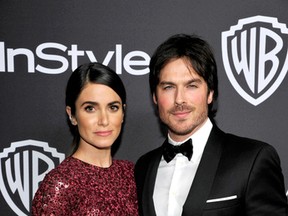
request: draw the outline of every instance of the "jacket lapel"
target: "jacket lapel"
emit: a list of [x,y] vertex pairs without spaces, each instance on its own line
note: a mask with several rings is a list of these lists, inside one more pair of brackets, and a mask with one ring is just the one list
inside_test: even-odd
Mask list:
[[154,189],[156,178],[158,167],[161,159],[162,153],[162,145],[161,147],[157,149],[151,157],[151,159],[149,162],[147,171],[148,175],[146,175],[144,184],[143,189],[143,198],[142,196],[143,204],[143,210],[144,216],[156,216],[156,214],[153,201],[153,197]]
[[221,156],[222,151],[222,147],[223,133],[214,125],[211,132],[203,153],[202,158],[199,165],[192,185],[186,201],[183,207],[183,211],[182,215],[185,216],[191,215],[198,216],[202,215],[204,207],[208,198],[213,182],[217,169],[218,164]]

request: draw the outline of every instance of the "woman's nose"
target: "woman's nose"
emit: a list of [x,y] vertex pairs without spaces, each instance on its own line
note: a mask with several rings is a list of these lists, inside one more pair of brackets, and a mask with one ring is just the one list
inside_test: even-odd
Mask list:
[[99,113],[98,125],[105,126],[107,126],[109,124],[109,120],[108,115],[105,111],[101,111],[100,115]]

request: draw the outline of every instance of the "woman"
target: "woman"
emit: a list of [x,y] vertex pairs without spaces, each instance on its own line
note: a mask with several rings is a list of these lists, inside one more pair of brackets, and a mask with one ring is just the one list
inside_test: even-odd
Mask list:
[[74,135],[74,149],[72,155],[67,158],[58,166],[47,174],[40,186],[34,197],[32,205],[32,215],[124,215],[138,215],[136,188],[134,181],[133,163],[122,160],[113,160],[111,152],[112,145],[117,139],[120,133],[124,117],[124,113],[126,102],[126,94],[124,86],[121,80],[117,74],[109,68],[99,63],[89,63],[81,66],[73,72],[68,82],[66,90],[66,111],[68,115],[71,128]]

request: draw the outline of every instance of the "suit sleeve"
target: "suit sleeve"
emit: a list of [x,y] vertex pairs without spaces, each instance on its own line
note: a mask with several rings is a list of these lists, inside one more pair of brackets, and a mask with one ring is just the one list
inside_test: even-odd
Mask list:
[[248,216],[262,216],[266,215],[281,216],[288,216],[287,199],[285,193],[284,181],[280,164],[280,160],[275,150],[272,146],[266,146],[261,149],[256,157],[252,168],[250,174],[245,198],[246,214]]

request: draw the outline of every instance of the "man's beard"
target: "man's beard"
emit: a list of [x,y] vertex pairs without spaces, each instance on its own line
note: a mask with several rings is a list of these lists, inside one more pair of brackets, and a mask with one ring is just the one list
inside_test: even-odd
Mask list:
[[[206,110],[205,112],[203,109],[202,113],[198,113],[197,116],[197,117],[194,122],[188,122],[189,125],[185,126],[178,126],[182,124],[181,120],[179,120],[179,124],[176,123],[178,122],[171,123],[168,121],[162,121],[167,127],[169,131],[175,134],[175,135],[182,136],[188,135],[193,133],[194,130],[204,123],[208,116],[208,111]],[[171,115],[173,115],[178,112],[188,112],[192,113],[196,111],[196,108],[184,104],[182,105],[175,106],[168,111]]]

